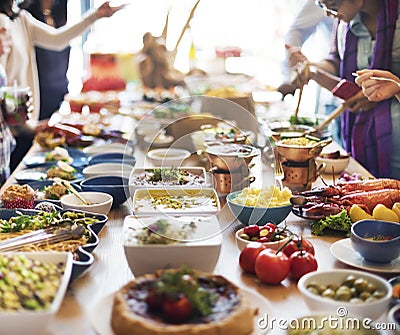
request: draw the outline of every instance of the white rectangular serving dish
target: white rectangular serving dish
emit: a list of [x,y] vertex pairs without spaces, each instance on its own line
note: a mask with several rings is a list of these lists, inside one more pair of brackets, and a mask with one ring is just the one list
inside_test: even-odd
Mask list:
[[133,194],[135,190],[139,189],[160,188],[168,187],[169,188],[197,188],[204,187],[208,185],[206,177],[206,172],[204,168],[200,167],[183,167],[173,168],[179,171],[186,171],[193,176],[189,182],[184,184],[178,184],[168,180],[162,180],[158,182],[154,182],[150,181],[147,177],[156,169],[160,169],[161,171],[165,171],[172,168],[160,167],[135,167],[131,172],[129,178],[129,186],[131,194]]
[[[123,237],[123,241],[126,258],[132,272],[136,276],[148,273],[152,273],[159,269],[172,268],[178,268],[185,264],[191,268],[207,272],[212,272],[217,264],[222,244],[222,236],[220,224],[216,216],[169,216],[137,217],[130,215],[124,219]],[[188,235],[186,239],[169,244],[139,244],[136,235],[145,227],[151,226],[160,219],[166,219],[173,229],[183,229],[183,225],[194,224],[196,227],[193,233]]]
[[182,188],[178,189],[172,188],[155,188],[153,189],[138,189],[134,192],[133,199],[133,213],[138,216],[162,214],[177,215],[197,215],[216,214],[220,209],[220,203],[216,191],[212,188]]

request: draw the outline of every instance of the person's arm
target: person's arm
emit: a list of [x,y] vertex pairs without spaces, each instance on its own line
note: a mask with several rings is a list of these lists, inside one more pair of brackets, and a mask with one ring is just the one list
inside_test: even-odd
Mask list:
[[116,12],[125,6],[110,7],[107,1],[103,5],[96,9],[94,9],[85,14],[80,22],[71,26],[65,26],[55,29],[40,21],[35,19],[32,15],[25,11],[21,11],[21,15],[25,15],[30,27],[35,45],[48,49],[58,51],[62,50],[69,45],[69,42],[74,38],[82,34],[98,19],[111,16]]

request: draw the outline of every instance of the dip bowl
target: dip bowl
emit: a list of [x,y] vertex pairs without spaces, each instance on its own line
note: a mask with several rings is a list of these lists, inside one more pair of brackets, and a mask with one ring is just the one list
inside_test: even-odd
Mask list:
[[352,224],[350,237],[352,246],[366,261],[378,263],[388,263],[400,256],[400,224],[388,221],[372,220],[362,220]]

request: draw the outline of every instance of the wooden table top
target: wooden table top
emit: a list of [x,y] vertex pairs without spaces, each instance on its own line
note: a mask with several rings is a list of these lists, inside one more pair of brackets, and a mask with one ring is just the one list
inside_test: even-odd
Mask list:
[[[101,323],[103,315],[95,315],[94,310],[98,301],[116,291],[133,278],[124,255],[122,229],[125,217],[131,214],[130,206],[126,203],[110,211],[107,225],[100,234],[100,243],[93,252],[95,259],[94,263],[81,277],[74,281],[69,288],[59,311],[49,325],[47,334],[58,335],[74,334],[91,335],[96,334],[95,328],[92,321]],[[220,257],[214,272],[222,275],[242,287],[259,294],[269,301],[274,317],[286,319],[305,315],[310,312],[299,292],[295,282],[285,279],[280,285],[272,286],[263,284],[257,281],[254,276],[243,274],[238,265],[239,250],[236,245],[234,233],[241,225],[233,216],[228,207],[222,201],[222,209],[218,215],[221,224],[226,228],[223,232],[223,242]],[[342,238],[342,235],[334,235],[318,237],[311,235],[309,221],[302,219],[290,214],[286,221],[289,228],[296,233],[301,233],[313,243],[320,270],[336,269],[348,267],[334,258],[329,249],[332,243]],[[346,170],[351,173],[358,172],[365,176],[369,175],[367,171],[355,161],[352,158]],[[14,182],[12,175],[3,188]],[[39,150],[34,146],[27,155]],[[24,168],[22,162],[14,174]],[[324,176],[325,180],[330,181],[330,176]],[[135,155],[138,161],[143,158]],[[262,311],[269,314],[270,310]]]

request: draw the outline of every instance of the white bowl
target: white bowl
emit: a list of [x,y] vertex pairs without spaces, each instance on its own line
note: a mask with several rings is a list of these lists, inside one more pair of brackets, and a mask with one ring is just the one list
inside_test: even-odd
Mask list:
[[123,153],[132,155],[133,153],[133,149],[131,146],[121,143],[106,143],[108,144],[92,145],[87,147],[83,149],[83,152],[90,156],[107,153]]
[[[124,241],[124,247],[126,258],[132,272],[136,276],[148,273],[152,273],[159,269],[172,268],[178,268],[185,264],[194,269],[206,272],[213,272],[218,260],[221,248],[222,240],[221,229],[218,221],[215,216],[191,216],[171,217],[165,216],[143,217],[136,217],[132,215],[125,218],[123,231]],[[184,241],[171,244],[138,244],[136,237],[136,232],[144,227],[152,224],[160,219],[166,219],[174,227],[178,229],[183,225],[194,221],[197,227],[193,234]]]
[[102,163],[98,164],[90,165],[81,170],[86,179],[87,178],[98,176],[119,176],[129,178],[129,176],[133,167],[132,165],[122,163]]
[[332,174],[332,170],[333,168],[335,174],[339,174],[344,171],[347,167],[349,163],[350,157],[346,157],[334,159],[330,158],[321,157],[317,157],[316,160],[317,166],[319,166],[323,163],[325,164],[324,173],[327,174]]
[[106,215],[108,214],[112,206],[113,202],[113,197],[109,194],[101,192],[79,192],[80,195],[91,204],[87,205],[83,204],[79,198],[73,194],[68,194],[61,197],[60,201],[63,209],[72,209],[94,213]]
[[151,160],[151,161],[155,166],[166,167],[177,167],[181,166],[184,160],[190,157],[190,152],[184,149],[170,148],[161,148],[152,150],[147,153],[147,158]]
[[[240,251],[242,251],[248,244],[252,242],[253,241],[243,239],[239,236],[243,233],[244,228],[242,228],[235,232],[236,244]],[[267,242],[262,243],[265,245],[265,246],[274,250],[277,250],[282,246],[289,241],[289,236],[279,241]]]
[[[392,294],[392,288],[388,281],[376,275],[360,271],[340,269],[334,269],[336,270],[324,271],[315,271],[307,274],[300,278],[298,284],[298,288],[303,296],[308,307],[313,311],[324,312],[328,312],[336,316],[339,308],[345,308],[349,316],[362,317],[367,317],[376,320],[384,313],[387,312]],[[307,287],[312,281],[325,286],[332,284],[339,285],[343,282],[348,275],[353,275],[358,278],[362,278],[375,285],[377,289],[384,293],[383,297],[375,301],[371,302],[353,303],[345,301],[340,301],[323,297],[309,291]]]
[[20,252],[18,253],[12,253],[13,256],[22,255],[30,259],[36,260],[46,264],[57,264],[61,263],[65,264],[65,269],[60,282],[58,290],[51,305],[47,310],[39,311],[28,310],[0,312],[1,334],[14,335],[28,334],[33,335],[41,335],[45,333],[47,334],[46,329],[49,323],[60,307],[68,286],[72,270],[72,264],[73,258],[71,253],[63,252]]

